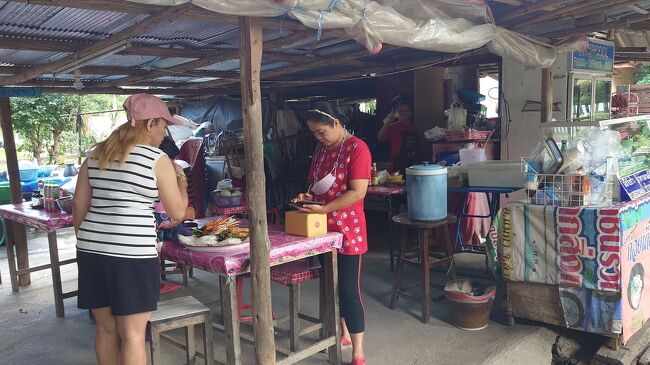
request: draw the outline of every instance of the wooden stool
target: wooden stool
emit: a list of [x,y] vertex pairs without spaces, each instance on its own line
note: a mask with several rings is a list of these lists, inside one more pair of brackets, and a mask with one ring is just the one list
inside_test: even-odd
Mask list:
[[[189,267],[185,264],[181,263],[176,263],[168,264],[165,260],[161,258],[160,260],[161,272],[161,279],[166,279],[166,275],[177,274],[182,274],[182,284],[187,287],[188,284],[188,277],[193,279],[193,268]],[[168,269],[171,268],[171,270]]]
[[[309,267],[307,259],[303,259],[276,266],[271,268],[271,280],[279,284],[289,287],[289,316],[278,320],[278,324],[283,322],[289,320],[290,351],[297,352],[300,348],[300,336],[302,336],[323,328],[322,320],[323,316],[321,312],[323,307],[319,298],[319,319],[300,313],[300,284],[315,279],[320,279],[322,270],[322,267]],[[306,320],[314,324],[301,330],[300,327],[300,319]]]
[[[397,260],[397,265],[394,276],[394,283],[391,301],[391,309],[394,309],[400,294],[402,294],[413,299],[418,299],[404,291],[406,289],[421,285],[422,293],[421,301],[422,305],[422,321],[428,324],[430,317],[430,269],[446,264],[448,267],[448,273],[451,279],[455,279],[455,273],[453,259],[453,243],[448,229],[455,227],[456,217],[450,214],[443,220],[431,222],[425,221],[417,221],[409,219],[406,212],[398,215],[393,216],[393,222],[400,228],[401,234],[401,238],[400,247]],[[401,277],[404,264],[422,267],[422,281],[404,288],[401,287]],[[433,255],[430,249],[432,236],[436,230],[441,231],[444,238],[444,252],[440,255]],[[408,234],[410,230],[417,230],[418,236],[418,253],[408,253]],[[430,260],[431,255],[436,259]]]
[[184,346],[178,343],[170,337],[162,335],[167,340],[186,350],[187,364],[195,364],[197,354],[195,348],[195,335],[194,326],[198,324],[202,324],[204,333],[203,340],[205,355],[204,353],[205,364],[213,365],[212,324],[210,309],[191,296],[187,296],[166,301],[160,302],[157,309],[152,315],[148,323],[148,327],[150,338],[150,345],[152,365],[157,365],[162,364],[160,346],[161,332],[181,328],[185,329],[186,342]]

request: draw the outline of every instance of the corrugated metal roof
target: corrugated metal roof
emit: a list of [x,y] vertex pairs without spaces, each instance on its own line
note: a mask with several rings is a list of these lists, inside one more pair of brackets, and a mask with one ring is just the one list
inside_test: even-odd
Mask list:
[[139,42],[160,45],[175,45],[179,44],[184,45],[190,45],[196,47],[211,47],[223,45],[234,47],[238,47],[239,41],[239,34],[238,27],[233,25],[220,25],[213,22],[187,19],[175,19],[175,20],[161,23],[159,26],[146,32],[135,38]]
[[66,56],[68,53],[61,53],[37,51],[10,50],[0,49],[0,62],[15,65],[40,65],[56,61]]
[[199,68],[199,70],[225,71],[236,70],[234,69],[239,69],[239,59],[233,59],[235,60],[230,60],[216,63],[208,66]]
[[13,35],[28,36],[35,38],[57,38],[61,39],[94,41],[105,38],[121,30],[146,17],[146,15],[133,14],[114,12],[67,8],[52,6],[41,6],[22,3],[11,2],[0,8],[0,33]]

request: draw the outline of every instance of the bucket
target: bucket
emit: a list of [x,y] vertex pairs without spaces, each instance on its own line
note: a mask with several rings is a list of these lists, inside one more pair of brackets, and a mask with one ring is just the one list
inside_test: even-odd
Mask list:
[[455,326],[461,329],[468,330],[480,330],[487,327],[494,299],[496,295],[496,286],[489,286],[485,288],[475,288],[469,280],[455,280],[447,283],[445,287],[445,294],[447,299],[453,303],[452,318]]
[[408,206],[408,217],[413,220],[428,221],[438,221],[446,218],[447,214],[447,168],[426,162],[422,164],[412,166],[406,169],[407,202]]

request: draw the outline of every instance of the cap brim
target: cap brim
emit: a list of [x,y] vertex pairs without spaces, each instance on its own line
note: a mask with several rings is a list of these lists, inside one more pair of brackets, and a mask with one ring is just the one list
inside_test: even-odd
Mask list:
[[183,125],[184,123],[185,122],[180,119],[176,118],[172,116],[165,116],[160,118],[164,119],[167,123],[169,125]]

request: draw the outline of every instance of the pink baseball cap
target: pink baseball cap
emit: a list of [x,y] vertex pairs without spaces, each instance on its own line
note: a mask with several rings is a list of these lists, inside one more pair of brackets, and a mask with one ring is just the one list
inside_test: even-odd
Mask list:
[[128,119],[131,121],[131,125],[135,126],[135,120],[146,120],[160,118],[164,119],[169,124],[174,124],[179,125],[184,124],[182,120],[175,118],[170,114],[168,109],[164,102],[159,98],[153,95],[142,93],[129,96],[124,102],[123,107],[127,114]]

